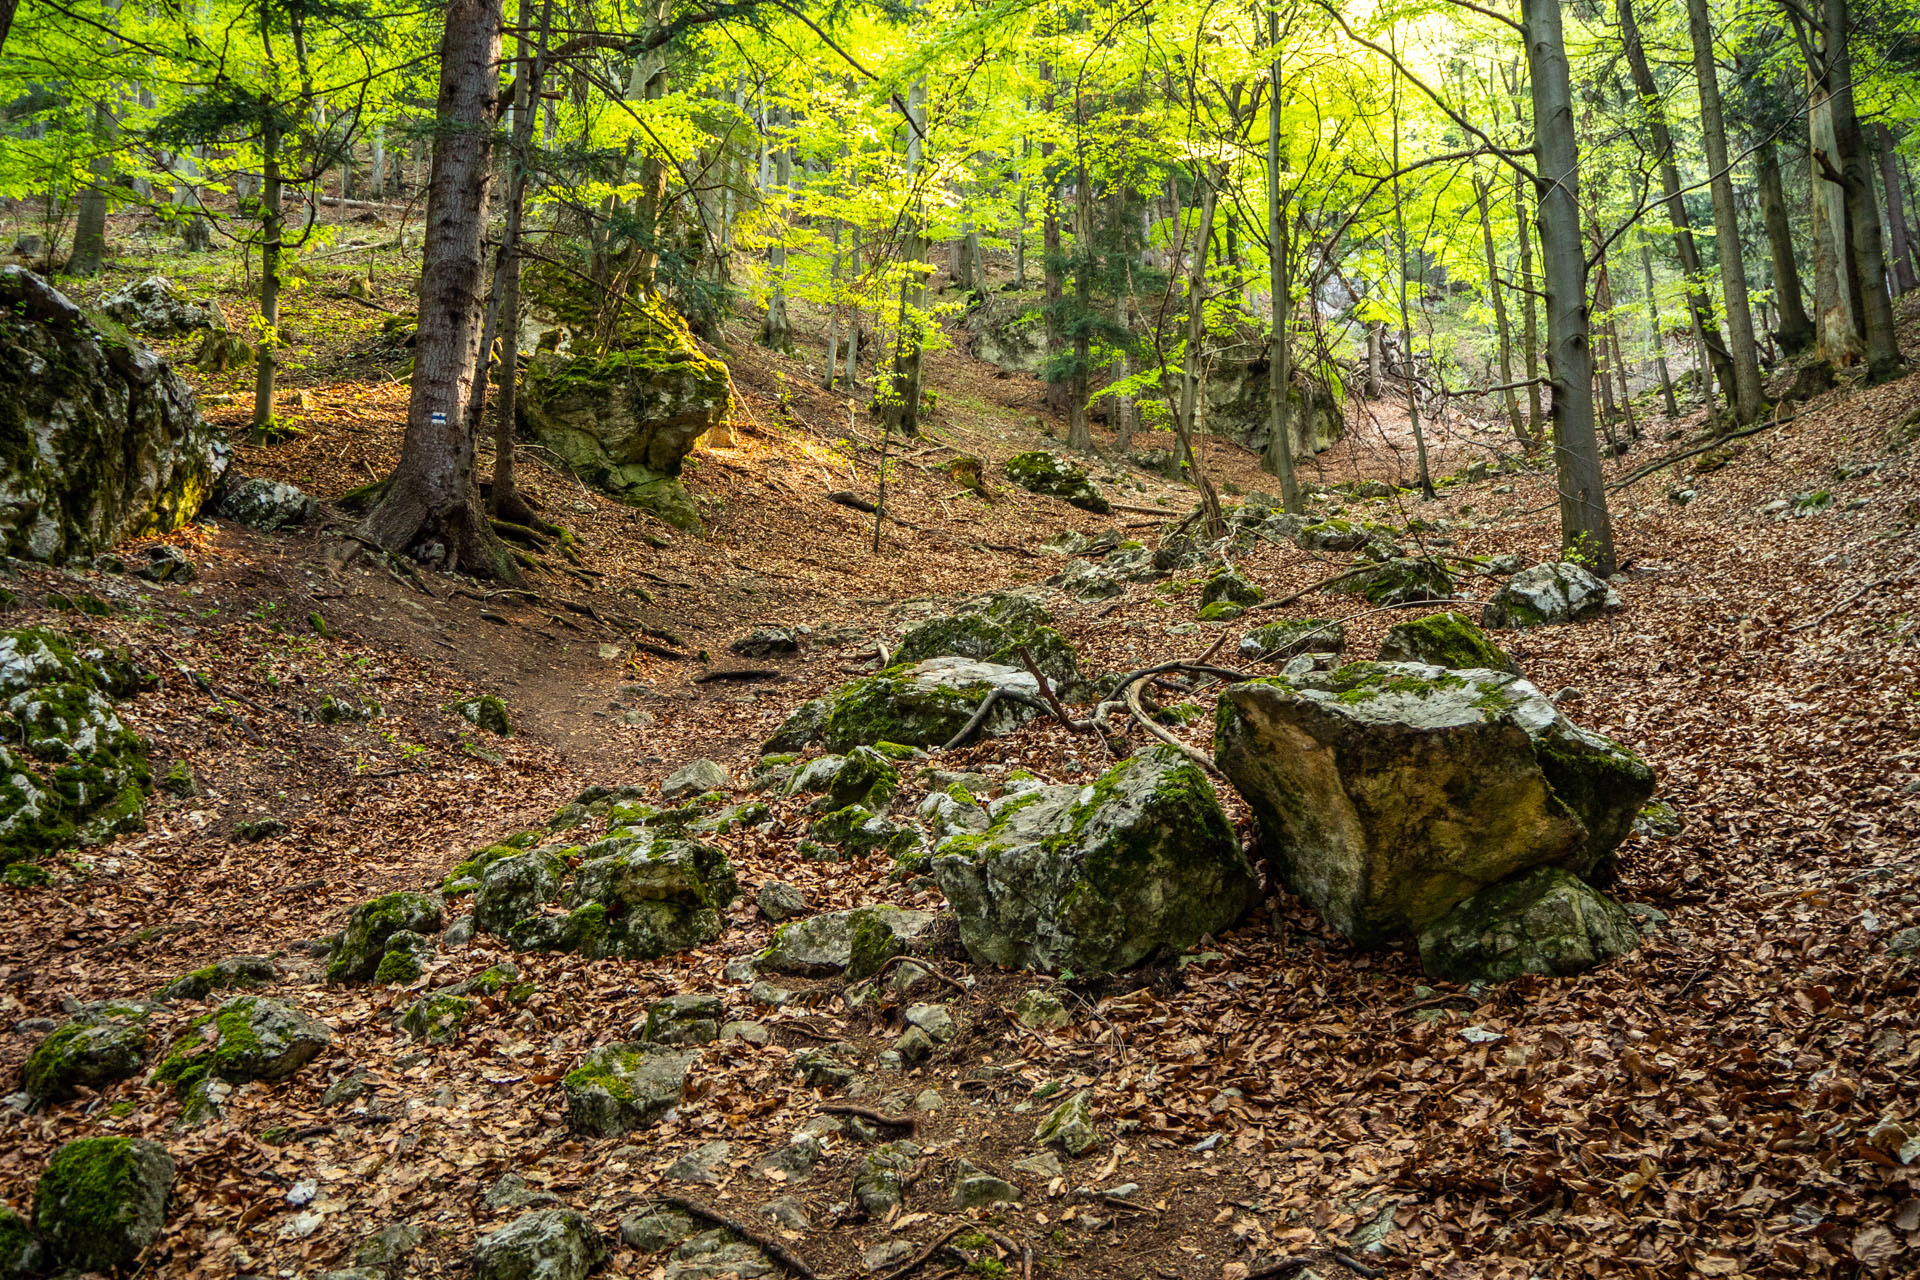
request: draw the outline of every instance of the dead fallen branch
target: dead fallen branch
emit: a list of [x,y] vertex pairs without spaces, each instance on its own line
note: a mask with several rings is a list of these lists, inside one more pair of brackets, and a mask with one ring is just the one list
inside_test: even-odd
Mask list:
[[689,1199],[673,1195],[660,1195],[655,1197],[657,1203],[672,1207],[720,1226],[759,1249],[769,1257],[802,1280],[817,1280],[816,1275],[806,1263],[779,1242],[750,1228],[745,1224]]

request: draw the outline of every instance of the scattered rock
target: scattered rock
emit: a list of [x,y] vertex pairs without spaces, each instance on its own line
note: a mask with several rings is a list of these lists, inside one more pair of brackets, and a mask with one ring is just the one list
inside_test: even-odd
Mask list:
[[789,655],[799,651],[800,645],[798,637],[792,630],[785,628],[757,628],[746,636],[737,638],[728,645],[731,651],[744,657],[765,658]]
[[1063,1176],[1064,1171],[1058,1155],[1048,1149],[1036,1155],[1013,1162],[1009,1168],[1012,1173],[1042,1182],[1050,1182],[1054,1179]]
[[719,1037],[719,1023],[725,1012],[721,1001],[717,996],[697,994],[674,995],[649,1005],[647,1015],[639,1037],[642,1042],[653,1044],[698,1044],[712,1041]]
[[472,1258],[474,1280],[583,1280],[606,1257],[607,1245],[589,1219],[576,1212],[560,1208],[527,1212],[506,1226],[476,1240]]
[[1671,839],[1681,834],[1685,826],[1684,820],[1677,809],[1669,802],[1662,800],[1654,800],[1645,805],[1634,818],[1631,829],[1633,835],[1654,839]]
[[976,962],[1097,973],[1125,969],[1156,955],[1176,954],[1207,934],[1232,926],[1258,898],[1258,882],[1202,771],[1170,747],[1157,747],[1124,760],[1089,787],[1052,786],[997,800],[990,808],[994,823],[985,833],[948,837],[935,852],[934,872],[954,911],[963,944]]
[[942,657],[907,666],[898,666],[842,687],[831,696],[820,738],[830,750],[843,751],[862,744],[889,742],[913,746],[940,746],[956,736],[990,692],[1001,687],[1020,697],[999,699],[980,729],[984,737],[1004,736],[1040,713],[1037,682],[1024,670],[962,658]]
[[68,1142],[56,1151],[39,1180],[34,1197],[33,1225],[53,1270],[81,1272],[121,1272],[161,1236],[176,1166],[164,1147],[150,1141],[120,1137],[92,1137]]
[[1895,932],[1888,940],[1886,946],[1889,953],[1895,956],[1904,957],[1920,955],[1920,926],[1911,926]]
[[807,895],[796,886],[780,881],[767,881],[762,883],[756,894],[756,905],[762,917],[776,924],[805,914],[809,906]]
[[183,1095],[204,1080],[218,1080],[228,1084],[286,1079],[319,1055],[333,1040],[327,1024],[284,1002],[261,997],[241,996],[224,1001],[215,1012],[198,1017],[173,1045],[154,1073],[155,1082],[172,1084]]
[[1304,526],[1295,537],[1296,544],[1304,550],[1343,552],[1357,551],[1371,541],[1368,531],[1346,520],[1335,518]]
[[83,1088],[95,1091],[113,1082],[136,1074],[147,1061],[149,1008],[141,1004],[115,1002],[86,1008],[52,1031],[32,1050],[23,1072],[23,1089],[33,1106],[63,1101],[76,1095]]
[[1640,932],[1622,905],[1558,867],[1537,867],[1474,894],[1420,930],[1419,946],[1423,969],[1430,976],[1461,982],[1510,980],[1524,974],[1564,976],[1580,973],[1616,956],[1629,953],[1639,944]]
[[903,1064],[910,1065],[923,1061],[932,1054],[937,1047],[937,1043],[928,1033],[918,1026],[911,1026],[894,1042],[893,1051]]
[[1453,583],[1445,569],[1437,561],[1415,558],[1393,558],[1331,585],[1329,590],[1362,596],[1377,608],[1427,601],[1443,601],[1453,596]]
[[457,1038],[462,1027],[477,1007],[475,1000],[459,995],[442,992],[427,995],[413,1003],[401,1019],[401,1027],[415,1038],[434,1044],[448,1043]]
[[441,899],[434,895],[405,891],[382,896],[355,908],[328,969],[329,981],[369,980],[374,977],[394,935],[403,931],[418,934],[437,933],[444,925],[444,909]]
[[490,1186],[483,1197],[483,1203],[490,1210],[539,1206],[555,1206],[561,1203],[559,1197],[547,1192],[531,1190],[523,1178],[516,1174],[509,1173],[503,1175]]
[[1204,620],[1216,620],[1207,610],[1223,605],[1232,606],[1242,611],[1247,607],[1262,602],[1265,594],[1235,568],[1222,568],[1210,576],[1202,588],[1200,617]]
[[945,1043],[953,1039],[957,1029],[949,1009],[945,1005],[929,1003],[918,1003],[907,1007],[902,1016],[907,1024],[922,1031],[936,1043]]
[[362,1243],[355,1255],[355,1264],[360,1267],[381,1268],[393,1267],[417,1250],[424,1241],[425,1235],[421,1228],[411,1223],[396,1223],[385,1227]]
[[321,1102],[322,1107],[335,1107],[357,1101],[372,1094],[378,1086],[371,1073],[364,1069],[356,1069],[329,1085],[322,1095]]
[[823,697],[806,702],[796,709],[761,746],[762,755],[799,751],[821,739],[831,710],[831,703]]
[[1381,645],[1379,660],[1383,662],[1414,662],[1452,669],[1485,669],[1520,674],[1517,662],[1489,638],[1480,628],[1459,613],[1441,612],[1396,625],[1389,630]]
[[712,1229],[689,1237],[676,1248],[661,1280],[754,1280],[778,1274],[777,1269],[761,1250],[724,1229]]
[[479,885],[474,894],[474,918],[478,929],[505,938],[515,926],[536,913],[541,905],[557,900],[568,868],[560,859],[544,851],[537,850],[494,859],[481,872]]
[[463,719],[487,732],[499,737],[510,737],[513,732],[512,723],[505,700],[493,695],[481,695],[455,703],[455,710]]
[[720,1026],[719,1035],[720,1040],[738,1039],[762,1047],[772,1043],[772,1032],[763,1024],[751,1021],[730,1021]]
[[731,776],[725,768],[714,761],[702,759],[693,761],[668,776],[661,786],[662,799],[669,803],[675,803],[711,792],[729,790],[732,786]]
[[1079,1156],[1091,1148],[1098,1140],[1091,1116],[1091,1090],[1081,1090],[1062,1102],[1049,1113],[1035,1130],[1034,1143],[1041,1145],[1059,1145],[1071,1156]]
[[608,1044],[592,1051],[562,1082],[567,1103],[569,1127],[578,1132],[610,1137],[653,1125],[681,1100],[688,1071],[698,1056],[697,1052],[677,1051],[643,1043]]
[[1408,664],[1357,663],[1331,673],[1236,684],[1223,692],[1216,721],[1215,758],[1259,819],[1262,841],[1277,874],[1335,928],[1365,948],[1405,939],[1473,893],[1536,865],[1556,865],[1591,873],[1610,856],[1654,786],[1650,768],[1629,749],[1575,727],[1533,685],[1509,674]]
[[856,1166],[853,1181],[854,1197],[862,1209],[872,1218],[884,1219],[889,1212],[902,1203],[904,1196],[902,1175],[909,1170],[921,1151],[918,1145],[905,1139],[884,1144],[868,1153]]
[[1085,471],[1051,451],[1037,450],[1013,455],[1005,464],[1008,477],[1013,483],[1034,493],[1061,498],[1073,506],[1097,514],[1110,514],[1111,506]]
[[1322,653],[1338,656],[1344,649],[1346,636],[1344,624],[1320,617],[1266,624],[1249,632],[1239,642],[1239,653],[1250,660],[1280,663],[1303,654]]
[[1518,628],[1575,622],[1622,605],[1617,593],[1580,564],[1564,563],[1541,563],[1516,574],[1497,591],[1482,612],[1482,625],[1491,628]]
[[682,1210],[668,1206],[655,1205],[621,1219],[619,1229],[623,1243],[643,1253],[659,1253],[700,1232],[700,1223]]
[[967,600],[954,614],[932,618],[906,631],[894,656],[894,664],[912,664],[939,657],[960,657],[1011,668],[1025,668],[1020,651],[1024,648],[1056,690],[1071,689],[1081,679],[1076,653],[1060,634],[1049,625],[1052,619],[1045,609],[1028,595],[1017,592],[999,592]]
[[862,1254],[862,1264],[868,1272],[878,1275],[890,1271],[913,1255],[915,1251],[912,1244],[905,1240],[895,1239],[880,1242],[866,1249]]
[[185,552],[178,547],[168,544],[157,544],[147,548],[141,553],[141,560],[130,570],[134,575],[148,581],[183,583],[190,582],[197,576],[195,566]]
[[1020,1200],[1022,1191],[1013,1183],[980,1169],[963,1159],[959,1161],[955,1173],[951,1201],[956,1209],[986,1208],[996,1204],[1014,1203]]
[[1013,1007],[1014,1018],[1023,1026],[1034,1029],[1059,1028],[1070,1025],[1072,1019],[1059,997],[1047,991],[1037,989],[1026,992]]
[[844,756],[830,755],[818,757],[799,770],[786,785],[785,793],[789,795],[824,792],[825,796],[812,807],[836,811],[853,805],[884,814],[901,783],[901,775],[887,755],[871,746],[857,746]]
[[706,1184],[716,1183],[718,1179],[716,1171],[723,1167],[731,1156],[732,1145],[724,1141],[711,1141],[682,1155],[667,1168],[664,1176],[670,1180]]
[[315,502],[296,486],[288,482],[256,477],[238,477],[229,475],[218,500],[217,513],[248,527],[264,532],[272,532],[283,528],[306,523],[315,513]]
[[614,837],[586,848],[588,859],[579,866],[568,899],[575,906],[560,939],[591,958],[616,957],[649,961],[715,940],[723,929],[722,911],[740,895],[731,861],[716,846],[643,830],[632,836]]
[[150,337],[177,337],[197,330],[220,327],[210,307],[194,302],[179,291],[163,276],[155,275],[126,285],[102,298],[99,305],[100,311],[136,332]]
[[[902,951],[935,923],[934,913],[877,905],[829,913],[789,922],[777,930],[769,947],[757,959],[758,967],[770,973],[820,977],[846,972],[853,961],[857,939],[870,951],[896,947]],[[873,940],[865,940],[862,935],[873,935]]]
[[192,389],[144,344],[105,333],[80,308],[41,278],[17,266],[0,266],[0,419],[8,422],[9,439],[33,447],[10,449],[0,466],[0,552],[42,562],[84,559],[104,553],[128,538],[169,533],[191,520],[227,463],[227,448],[197,412]]

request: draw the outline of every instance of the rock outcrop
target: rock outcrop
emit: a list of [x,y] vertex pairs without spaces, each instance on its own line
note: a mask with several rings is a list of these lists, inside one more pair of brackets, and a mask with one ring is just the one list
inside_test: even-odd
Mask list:
[[1506,673],[1409,664],[1357,663],[1330,673],[1255,680],[1231,686],[1221,694],[1214,739],[1219,766],[1255,810],[1265,850],[1281,878],[1341,933],[1368,948],[1407,939],[1478,891],[1537,866],[1559,866],[1581,876],[1603,866],[1654,788],[1652,770],[1631,750],[1574,726],[1532,684]]
[[894,657],[896,664],[909,664],[939,657],[961,657],[1008,667],[1023,667],[1020,651],[1023,647],[1057,691],[1079,684],[1080,674],[1076,652],[1052,626],[1048,611],[1030,596],[1015,592],[997,592],[962,602],[952,613],[931,618],[906,630]]
[[530,296],[545,300],[558,323],[526,366],[521,401],[530,435],[586,480],[630,505],[644,508],[679,528],[698,527],[698,511],[679,478],[685,459],[701,436],[724,423],[731,403],[727,366],[700,351],[684,321],[655,296],[624,300],[619,319],[607,327],[595,324],[596,304],[550,274],[530,273]]
[[959,657],[940,657],[913,664],[901,664],[841,687],[826,698],[803,704],[765,745],[790,750],[817,740],[835,752],[886,741],[914,747],[943,745],[960,732],[992,689],[1003,688],[1018,696],[999,698],[979,731],[986,737],[1004,736],[1040,713],[1037,681],[1026,670]]
[[1518,628],[1575,622],[1621,606],[1617,593],[1583,566],[1568,562],[1539,564],[1523,570],[1504,583],[1483,610],[1481,625],[1492,628]]
[[1085,470],[1052,451],[1035,450],[1013,455],[1005,464],[1007,476],[1014,483],[1034,493],[1060,498],[1076,508],[1103,515],[1112,511],[1109,501],[1099,490]]
[[178,290],[165,277],[156,275],[129,284],[104,297],[99,305],[102,312],[137,333],[155,337],[176,337],[199,330],[222,327],[210,305],[196,303]]
[[977,962],[1098,974],[1127,968],[1154,957],[1174,954],[1237,922],[1258,897],[1258,882],[1201,770],[1170,747],[1157,747],[1123,761],[1090,786],[1045,786],[995,801],[987,807],[993,821],[985,832],[950,835],[935,851],[933,872],[954,911],[963,944]]
[[58,561],[99,555],[127,538],[170,532],[194,517],[225,466],[227,452],[197,410],[192,390],[154,352],[106,322],[98,322],[41,278],[18,267],[0,267],[0,552],[40,561]]

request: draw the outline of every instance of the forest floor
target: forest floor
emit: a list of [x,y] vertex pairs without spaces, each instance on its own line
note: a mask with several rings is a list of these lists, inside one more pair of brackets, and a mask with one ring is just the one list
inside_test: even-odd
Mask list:
[[[81,572],[114,613],[86,619],[45,606],[76,574],[27,572],[5,624],[81,628],[130,647],[163,679],[121,710],[166,763],[187,761],[200,794],[152,799],[146,831],[62,860],[51,887],[0,890],[0,1082],[72,1002],[147,995],[181,973],[239,953],[280,957],[280,995],[332,1025],[332,1048],[290,1081],[238,1088],[214,1124],[182,1130],[172,1092],[137,1078],[6,1123],[0,1197],[23,1209],[51,1149],[86,1133],[162,1140],[180,1164],[173,1213],[146,1273],[303,1276],[350,1265],[359,1241],[402,1220],[428,1232],[399,1274],[462,1275],[471,1242],[525,1206],[491,1190],[509,1173],[606,1229],[660,1193],[687,1196],[780,1239],[822,1278],[862,1274],[867,1251],[896,1240],[916,1250],[973,1216],[1032,1255],[976,1259],[975,1274],[1236,1279],[1292,1255],[1321,1276],[1898,1275],[1920,1265],[1920,970],[1885,944],[1920,919],[1920,447],[1909,444],[1920,378],[1827,394],[1698,476],[1691,458],[1614,491],[1624,609],[1597,621],[1501,637],[1576,721],[1640,749],[1686,822],[1680,836],[1625,846],[1619,895],[1665,915],[1635,954],[1579,978],[1465,991],[1425,980],[1411,954],[1357,952],[1286,895],[1182,964],[1071,988],[1075,1025],[1043,1034],[1016,1027],[1006,1010],[1040,980],[941,958],[960,1035],[904,1074],[873,1073],[864,1105],[898,1113],[932,1089],[941,1105],[915,1117],[921,1175],[891,1222],[839,1214],[862,1143],[846,1133],[804,1182],[766,1176],[754,1163],[835,1101],[790,1074],[797,1052],[848,1040],[870,1061],[897,1030],[841,1006],[827,981],[782,1010],[753,1009],[724,964],[766,944],[751,887],[776,877],[805,889],[815,911],[878,902],[937,907],[938,894],[888,883],[888,863],[802,861],[798,809],[774,797],[775,832],[719,836],[748,890],[713,945],[648,964],[510,952],[488,937],[440,954],[418,987],[440,986],[510,958],[536,988],[522,1004],[490,1000],[456,1043],[422,1048],[394,1025],[418,990],[324,984],[316,945],[367,897],[436,884],[473,849],[536,826],[589,785],[643,785],[703,756],[746,778],[763,737],[799,702],[862,672],[937,600],[1041,580],[1065,567],[1038,543],[1065,528],[1143,538],[1193,503],[1191,488],[1098,459],[1093,474],[1124,509],[1098,518],[1005,485],[994,463],[1064,432],[1034,382],[947,352],[932,357],[933,426],[895,454],[889,505],[923,531],[873,525],[826,492],[874,493],[875,423],[808,379],[804,362],[752,348],[741,323],[726,346],[740,404],[734,441],[689,459],[705,531],[686,535],[641,517],[523,454],[527,491],[580,541],[587,573],[536,580],[532,600],[428,575],[418,587],[362,559],[340,568],[351,520],[330,508],[304,530],[269,536],[206,520],[174,536],[199,569],[185,587]],[[406,396],[376,310],[335,297],[324,274],[293,300],[300,357],[283,404],[301,433],[264,449],[243,443],[246,377],[195,378],[244,467],[331,498],[386,472],[397,456]],[[629,1141],[569,1134],[558,1080],[590,1046],[628,1038],[650,1001],[678,992],[716,993],[774,1038],[707,1045],[683,1106]],[[1231,624],[1194,624],[1200,581],[1175,577],[1096,604],[1052,597],[1057,624],[1095,673],[1199,654],[1266,620],[1354,612],[1348,598],[1321,595]],[[1451,553],[1557,558],[1552,477],[1537,472],[1447,484],[1434,504],[1406,494],[1348,511],[1450,519]],[[948,1178],[960,1157],[1005,1175],[1057,1094],[1091,1088],[1103,1143],[1012,1207],[970,1214],[950,1207]],[[1089,780],[1100,748],[1047,720],[937,760],[945,768]],[[1305,469],[1321,483],[1410,475],[1406,442],[1381,415]],[[1311,585],[1334,565],[1289,546],[1262,546],[1239,564],[1272,598]],[[811,626],[802,654],[747,664],[726,645],[758,625]],[[1211,439],[1203,464],[1229,494],[1269,487],[1247,452]],[[1613,477],[1690,446],[1698,421],[1656,422]],[[484,735],[450,709],[471,693],[499,693],[514,716],[512,737]],[[716,1139],[731,1144],[710,1183],[669,1180],[673,1160]],[[957,492],[941,465],[958,452],[986,458],[992,501]],[[328,694],[379,702],[378,718],[322,725],[312,710]],[[1801,520],[1761,515],[1771,500],[1829,489],[1832,509]],[[1435,457],[1449,476],[1499,440],[1465,430]],[[375,1101],[323,1106],[329,1082],[369,1070]],[[798,1200],[812,1228],[784,1233],[757,1210],[780,1196]],[[400,266],[375,272],[375,302],[404,312],[408,290]],[[1352,620],[1349,652],[1368,656],[1393,614]],[[617,1247],[608,1274],[651,1275],[664,1259]],[[205,1009],[179,1001],[153,1024],[162,1042]],[[188,281],[245,314],[239,279]],[[245,844],[233,824],[265,816],[284,833]],[[100,289],[153,270],[133,254]],[[1920,313],[1908,311],[1907,351],[1920,359]],[[751,664],[771,677],[702,679]],[[1221,797],[1249,841],[1244,806]]]

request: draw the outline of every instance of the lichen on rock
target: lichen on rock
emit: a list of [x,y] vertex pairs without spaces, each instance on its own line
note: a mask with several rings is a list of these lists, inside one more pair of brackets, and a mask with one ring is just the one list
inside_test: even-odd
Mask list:
[[1551,977],[1573,975],[1637,948],[1641,933],[1626,910],[1611,898],[1558,867],[1538,867],[1485,889],[1458,904],[1420,931],[1418,942],[1423,967],[1427,975],[1459,982],[1511,980],[1526,973]]
[[1110,513],[1111,505],[1084,470],[1051,451],[1035,450],[1010,456],[1005,465],[1008,478],[1021,487],[1038,494],[1060,498],[1077,508],[1102,515]]
[[1394,625],[1384,638],[1379,653],[1379,660],[1385,662],[1414,662],[1455,669],[1485,669],[1520,674],[1517,662],[1489,638],[1484,631],[1462,615],[1454,612],[1441,612]]

